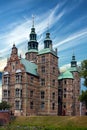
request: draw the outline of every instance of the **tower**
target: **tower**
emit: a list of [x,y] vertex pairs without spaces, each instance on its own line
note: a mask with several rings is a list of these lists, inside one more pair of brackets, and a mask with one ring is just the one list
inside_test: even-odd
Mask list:
[[72,72],[74,78],[73,83],[73,106],[72,104],[73,110],[73,115],[80,115],[80,103],[79,99],[80,91],[80,79],[79,70],[77,64],[77,62],[75,58],[75,56],[73,53],[72,58],[71,65],[70,72]]
[[44,41],[44,50],[43,48],[40,52],[39,50],[38,57],[38,73],[40,77],[40,103],[40,107],[39,114],[44,115],[57,115],[58,111],[58,59],[56,51],[53,50],[52,45],[52,40],[50,38],[50,34],[48,31],[46,34],[46,37]]
[[37,36],[35,32],[34,23],[34,17],[32,18],[33,20],[32,21],[32,25],[31,32],[29,36],[30,36],[30,39],[28,43],[28,52],[24,55],[26,55],[26,59],[32,62],[37,63],[37,60],[38,48]]

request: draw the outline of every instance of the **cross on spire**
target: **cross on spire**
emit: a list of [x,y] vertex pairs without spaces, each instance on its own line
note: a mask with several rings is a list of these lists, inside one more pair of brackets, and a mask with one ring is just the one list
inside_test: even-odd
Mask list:
[[34,28],[34,15],[32,15],[32,28]]

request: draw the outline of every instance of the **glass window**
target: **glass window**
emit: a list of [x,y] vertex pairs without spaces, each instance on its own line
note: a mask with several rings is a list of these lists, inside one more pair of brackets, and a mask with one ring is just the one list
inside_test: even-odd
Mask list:
[[8,91],[6,90],[3,91],[4,97],[7,97],[8,93]]
[[30,93],[30,97],[33,97],[33,90],[31,90]]
[[52,103],[52,110],[56,109],[55,108],[55,103]]
[[41,69],[42,73],[45,73],[45,66],[42,66]]
[[33,109],[33,102],[34,101],[30,102],[30,109]]
[[45,103],[43,102],[41,102],[41,109],[44,109],[45,107]]
[[20,89],[17,88],[15,91],[15,95],[16,97],[20,97]]
[[42,63],[46,62],[45,61],[45,56],[42,56]]
[[41,91],[41,99],[44,99],[45,97],[45,92],[43,91]]
[[55,73],[55,67],[53,67],[53,73]]
[[31,79],[31,83],[33,83],[34,79],[34,77],[32,75],[30,81]]
[[66,94],[64,94],[64,98],[66,98]]
[[64,92],[66,92],[66,88],[64,88]]
[[4,77],[4,84],[8,84],[9,82],[9,77]]
[[16,83],[21,83],[22,81],[22,76],[18,74],[16,74]]
[[53,86],[55,86],[55,79],[53,79]]
[[19,101],[15,101],[15,109],[18,110],[19,110],[19,106],[20,102]]
[[55,92],[53,92],[52,95],[52,99],[55,99]]
[[41,86],[44,86],[45,84],[45,79],[41,79]]

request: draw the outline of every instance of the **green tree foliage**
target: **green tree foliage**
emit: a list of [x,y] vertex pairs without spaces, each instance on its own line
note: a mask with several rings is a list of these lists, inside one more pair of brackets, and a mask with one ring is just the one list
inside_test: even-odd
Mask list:
[[83,79],[84,77],[84,86],[86,86],[87,88],[87,60],[83,60],[85,61],[82,61],[81,65],[81,69],[80,74]]
[[86,106],[87,109],[87,89],[86,91],[82,91],[82,94],[80,96],[80,100],[81,102],[85,102]]
[[0,110],[8,110],[12,107],[5,101],[2,101],[0,104]]
[[[87,60],[83,60],[85,61],[82,61],[81,65],[81,69],[80,74],[83,79],[84,77],[84,81],[83,85],[87,88]],[[82,94],[80,96],[80,101],[85,102],[86,106],[87,109],[87,89],[86,91],[82,91]]]

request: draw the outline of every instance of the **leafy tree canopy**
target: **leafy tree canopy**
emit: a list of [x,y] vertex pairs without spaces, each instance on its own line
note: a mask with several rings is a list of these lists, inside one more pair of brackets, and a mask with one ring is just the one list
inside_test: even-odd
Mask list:
[[87,88],[87,60],[83,60],[85,61],[82,61],[81,65],[81,69],[80,74],[83,79],[84,77],[84,86],[86,86]]
[[[83,79],[84,77],[84,84],[83,84],[86,88],[87,86],[87,60],[83,60],[81,64],[81,69],[80,74]],[[86,107],[87,109],[87,89],[86,91],[82,91],[82,94],[80,96],[80,101],[85,102]]]
[[5,101],[2,101],[0,104],[0,110],[8,110],[12,107]]

